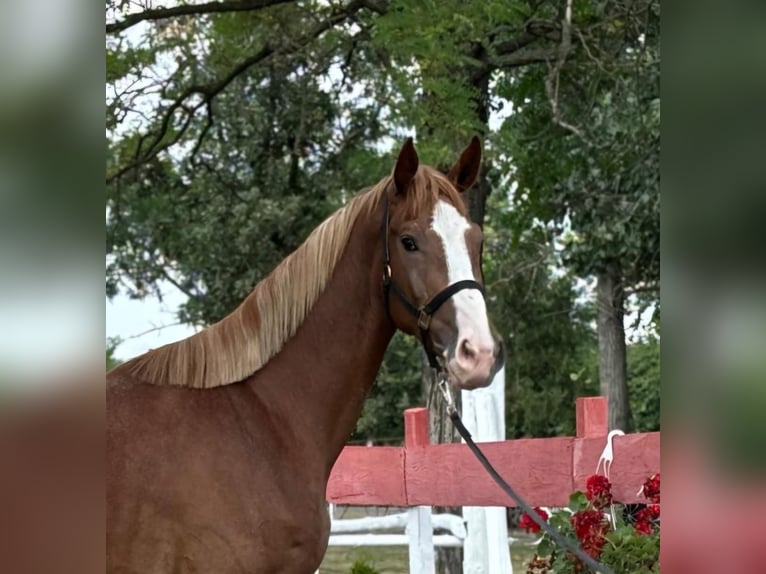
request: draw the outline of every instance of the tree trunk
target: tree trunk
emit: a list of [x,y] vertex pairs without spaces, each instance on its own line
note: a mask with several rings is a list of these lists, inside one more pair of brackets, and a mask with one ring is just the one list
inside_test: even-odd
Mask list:
[[624,327],[624,303],[625,297],[620,270],[617,265],[611,264],[598,275],[597,292],[597,322],[599,353],[599,375],[601,395],[606,397],[608,402],[608,421],[610,430],[617,429],[630,432],[631,420],[628,397],[626,347]]
[[[427,399],[429,407],[429,440],[433,444],[460,442],[460,438],[446,413],[446,406],[439,391],[436,387],[434,375],[424,352],[421,352],[423,394]],[[435,547],[435,573],[440,574],[462,574],[463,548]],[[433,507],[432,512],[436,514],[449,513],[461,515],[461,507]],[[460,410],[461,393],[452,391],[456,407]]]

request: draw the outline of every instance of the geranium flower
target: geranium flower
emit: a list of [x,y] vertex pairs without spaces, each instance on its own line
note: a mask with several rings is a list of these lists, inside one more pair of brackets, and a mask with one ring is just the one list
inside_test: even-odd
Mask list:
[[592,475],[587,479],[586,486],[587,489],[586,494],[587,499],[592,502],[593,506],[597,509],[603,510],[612,504],[611,484],[608,478],[602,475]]
[[655,504],[656,505],[650,505],[642,509],[636,513],[636,521],[634,526],[636,531],[647,535],[652,533],[654,525],[659,518],[660,514],[660,506]]
[[602,512],[598,510],[591,510],[582,510],[573,514],[570,520],[578,539],[582,544],[592,538],[602,536],[608,529],[608,524]]
[[652,533],[653,527],[651,522],[644,520],[637,520],[634,526],[636,531],[642,534],[648,535]]
[[643,495],[654,504],[660,504],[660,473],[656,473],[645,481],[643,488]]
[[598,510],[589,509],[579,511],[573,514],[570,520],[583,551],[595,559],[598,559],[606,542],[606,535],[609,530],[609,524],[602,511]]
[[[533,519],[528,513],[524,513],[519,521],[519,526],[530,532],[537,534],[542,529]],[[534,511],[546,522],[549,516],[547,512],[539,507],[535,507]]]

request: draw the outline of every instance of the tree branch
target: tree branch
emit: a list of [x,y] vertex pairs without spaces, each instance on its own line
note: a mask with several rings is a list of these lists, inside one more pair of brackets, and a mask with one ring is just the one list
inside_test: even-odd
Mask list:
[[559,40],[558,23],[541,20],[534,20],[527,23],[524,30],[516,37],[501,41],[492,40],[489,49],[492,56],[489,60],[490,65],[500,68],[509,69],[532,64],[549,62],[558,56],[558,50],[554,48],[546,48],[524,49],[541,39],[554,40]]
[[508,40],[500,41],[494,41],[499,32],[493,33],[490,37],[491,50],[497,55],[501,56],[516,52],[541,39],[555,40],[559,40],[559,24],[552,21],[535,19],[533,20],[528,20],[524,26],[524,31],[517,36]]
[[185,287],[181,283],[171,276],[166,266],[169,265],[166,258],[162,257],[164,258],[163,266],[160,271],[162,276],[166,280],[184,294],[190,299],[194,300],[199,299],[200,295]]
[[255,11],[277,5],[295,1],[293,0],[225,0],[218,2],[210,2],[203,4],[184,4],[167,8],[150,9],[129,15],[122,20],[106,24],[106,34],[114,34],[123,31],[143,21],[156,21],[184,16],[231,12],[250,11]]
[[188,324],[181,321],[177,321],[172,323],[154,326],[144,331],[131,335],[127,336],[124,340],[128,340],[140,338],[146,335],[168,328],[178,326],[188,326]]
[[659,293],[660,289],[659,282],[646,284],[630,287],[626,287],[625,290],[626,294],[654,293]]
[[491,64],[499,68],[510,69],[527,65],[532,64],[549,62],[557,56],[558,52],[556,49],[535,49],[529,50],[514,52],[504,56],[500,56],[490,59]]
[[567,0],[564,17],[562,20],[561,41],[558,47],[556,61],[550,68],[545,80],[545,86],[546,92],[551,108],[553,123],[571,132],[590,145],[589,141],[580,129],[562,119],[558,99],[560,72],[572,47],[571,42],[571,32],[572,0]]
[[206,123],[199,136],[190,156],[191,160],[193,161],[199,151],[204,140],[208,132],[212,126],[214,121],[213,114],[212,102],[208,101],[206,105],[207,119]]
[[491,50],[500,57],[518,51],[532,43],[538,40],[540,36],[529,31],[525,31],[515,38],[499,42],[495,42],[491,44]]
[[[110,184],[124,175],[129,171],[141,165],[153,157],[177,143],[185,133],[197,111],[204,107],[211,111],[211,101],[239,76],[255,65],[262,62],[274,54],[299,50],[328,30],[345,20],[362,8],[369,8],[370,0],[354,0],[343,9],[333,13],[313,28],[309,33],[292,44],[292,50],[279,49],[268,44],[257,53],[245,59],[235,66],[225,77],[214,83],[203,85],[194,85],[187,88],[166,108],[158,130],[145,149],[143,144],[151,135],[146,133],[140,138],[133,161],[122,167],[106,178],[106,183]],[[175,114],[180,110],[186,115],[178,132],[170,139],[163,143]],[[187,106],[189,98],[196,95],[202,95],[202,100]]]

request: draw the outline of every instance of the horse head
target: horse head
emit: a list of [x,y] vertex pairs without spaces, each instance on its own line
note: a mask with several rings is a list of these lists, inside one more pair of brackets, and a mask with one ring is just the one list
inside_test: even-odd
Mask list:
[[472,186],[479,172],[481,160],[481,143],[475,136],[446,175],[429,166],[421,165],[411,139],[402,146],[385,198],[384,241],[384,283],[389,314],[397,328],[420,339],[433,366],[445,370],[452,385],[462,389],[471,389],[488,385],[503,361],[502,344],[491,329],[484,297],[481,259],[483,236],[481,228],[470,220],[462,194]]

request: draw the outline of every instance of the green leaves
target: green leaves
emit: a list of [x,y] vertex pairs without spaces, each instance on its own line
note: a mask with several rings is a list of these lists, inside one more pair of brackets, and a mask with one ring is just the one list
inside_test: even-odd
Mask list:
[[107,83],[113,83],[131,73],[136,73],[140,72],[142,68],[148,67],[154,64],[156,59],[156,53],[152,50],[148,48],[137,48],[129,47],[120,49],[108,48],[106,52],[106,79]]
[[554,546],[550,538],[546,537],[543,537],[538,544],[536,554],[542,556],[546,556],[550,555],[554,548]]
[[656,574],[660,572],[659,554],[660,542],[659,533],[644,535],[636,532],[634,528],[628,526],[624,526],[607,534],[607,543],[602,550],[601,561],[612,568],[616,574]]
[[[539,437],[574,434],[574,399],[578,396],[598,393],[595,371],[595,337],[589,324],[591,315],[589,310],[578,302],[578,293],[573,275],[559,272],[561,262],[548,230],[540,227],[525,231],[517,237],[512,222],[513,214],[502,207],[503,197],[497,194],[491,196],[485,228],[485,274],[490,315],[505,343],[509,360],[506,370],[506,421],[508,437],[534,436]],[[572,373],[578,373],[576,380],[571,377]]]
[[576,491],[571,494],[569,500],[569,508],[574,512],[584,509],[588,507],[589,502],[585,494],[580,491]]
[[[599,59],[595,68],[593,51],[570,56],[560,78],[558,104],[568,120],[576,122],[585,139],[551,125],[551,109],[543,88],[547,71],[540,69],[523,70],[507,88],[508,97],[524,99],[525,105],[507,121],[500,135],[514,156],[520,191],[514,201],[522,229],[536,218],[570,226],[578,240],[566,242],[565,263],[580,276],[599,272],[608,261],[621,261],[629,284],[657,282],[659,275],[659,78],[657,74],[658,38],[644,30],[644,40],[631,28],[633,35],[624,36],[616,51]],[[607,29],[605,36],[582,39],[601,48],[615,42]],[[619,22],[623,15],[607,17],[610,22]]]
[[106,344],[106,370],[108,371],[114,367],[120,364],[122,361],[115,356],[116,349],[123,340],[119,337],[107,337]]
[[631,404],[630,409],[634,419],[634,429],[638,432],[660,431],[660,348],[659,341],[654,338],[649,338],[649,340],[631,345],[627,348],[628,360],[628,368]]

